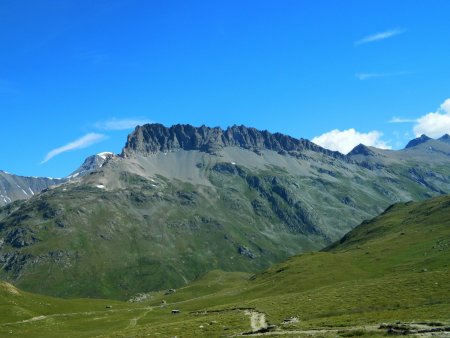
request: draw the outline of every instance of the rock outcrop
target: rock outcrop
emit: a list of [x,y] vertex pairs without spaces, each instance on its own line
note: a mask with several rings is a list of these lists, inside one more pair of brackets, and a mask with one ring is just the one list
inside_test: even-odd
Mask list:
[[196,150],[215,154],[224,147],[233,146],[239,147],[257,152],[263,150],[271,150],[285,154],[289,153],[293,155],[306,150],[310,150],[323,153],[334,157],[345,158],[345,155],[325,149],[305,139],[298,139],[279,133],[273,134],[266,130],[262,131],[252,128],[235,125],[224,130],[219,127],[212,128],[204,126],[198,127],[194,127],[190,125],[182,125],[178,124],[168,128],[160,124],[147,124],[142,126],[138,126],[133,133],[129,135],[125,146],[122,153],[123,157],[129,157],[137,154],[143,156],[160,152],[168,152],[180,150]]

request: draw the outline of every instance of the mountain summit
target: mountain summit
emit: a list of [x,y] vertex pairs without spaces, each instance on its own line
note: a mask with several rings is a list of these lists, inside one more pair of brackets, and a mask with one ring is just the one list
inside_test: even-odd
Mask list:
[[132,156],[138,154],[144,156],[161,152],[168,152],[180,150],[196,150],[213,154],[225,147],[231,146],[235,146],[250,150],[257,152],[263,150],[270,150],[285,154],[288,153],[294,154],[306,150],[311,150],[338,157],[343,157],[340,153],[331,151],[323,148],[305,139],[298,139],[279,133],[272,134],[266,130],[262,131],[252,128],[234,125],[224,130],[219,127],[210,128],[206,126],[196,127],[189,125],[184,125],[178,124],[170,127],[166,127],[160,124],[147,124],[145,125],[136,127],[135,131],[128,136],[128,140],[122,153],[125,157]]
[[408,143],[405,147],[405,149],[411,148],[426,142],[433,139],[424,134],[421,135],[421,136],[410,141]]
[[449,143],[450,143],[450,135],[448,134],[446,134],[444,135],[437,140],[444,142]]
[[111,152],[103,152],[95,155],[90,156],[86,158],[82,165],[75,171],[65,178],[70,179],[83,176],[88,174],[102,167],[106,161],[107,161],[117,155]]

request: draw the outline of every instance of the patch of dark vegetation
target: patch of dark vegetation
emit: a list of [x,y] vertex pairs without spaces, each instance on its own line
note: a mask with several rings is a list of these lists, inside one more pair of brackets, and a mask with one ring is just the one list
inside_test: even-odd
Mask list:
[[176,194],[179,200],[182,205],[195,205],[198,199],[198,193],[194,191],[190,192],[181,191],[177,191]]
[[257,256],[247,247],[242,245],[238,245],[238,252],[239,254],[247,257],[251,259],[255,259]]
[[22,213],[24,214],[13,214],[9,217],[8,222],[10,226],[16,226],[20,225],[26,221],[31,219],[32,217],[26,213]]
[[130,199],[132,203],[139,204],[143,204],[147,202],[148,201],[148,197],[144,194],[141,192],[132,191],[130,194]]
[[15,227],[8,232],[5,239],[5,242],[15,248],[20,248],[31,245],[38,241],[38,239],[39,238],[35,237],[35,234],[31,229],[23,227]]

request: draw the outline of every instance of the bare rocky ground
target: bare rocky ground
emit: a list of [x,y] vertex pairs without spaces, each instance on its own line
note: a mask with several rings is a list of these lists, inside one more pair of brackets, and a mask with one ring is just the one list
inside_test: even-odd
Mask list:
[[450,337],[450,325],[438,322],[427,322],[413,323],[397,322],[392,324],[388,323],[383,323],[379,325],[350,326],[343,328],[321,328],[304,330],[288,329],[283,328],[283,324],[297,323],[299,318],[287,318],[279,325],[272,325],[267,322],[265,313],[259,312],[255,310],[245,310],[244,314],[250,317],[250,324],[251,330],[235,336],[275,336],[326,337],[331,336],[335,337],[348,336],[374,335],[387,336],[403,335],[421,337]]

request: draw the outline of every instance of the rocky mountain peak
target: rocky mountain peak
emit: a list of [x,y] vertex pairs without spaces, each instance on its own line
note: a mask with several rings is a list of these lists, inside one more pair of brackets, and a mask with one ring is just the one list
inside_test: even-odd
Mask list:
[[68,180],[75,178],[83,176],[100,168],[104,165],[106,161],[116,156],[113,152],[103,152],[98,154],[87,157],[81,166],[67,177]]
[[444,142],[449,143],[450,143],[450,135],[448,134],[446,134],[444,135],[437,140]]
[[306,150],[311,150],[326,153],[329,155],[337,157],[346,157],[340,153],[327,150],[305,139],[298,139],[279,133],[271,133],[266,130],[262,131],[241,125],[241,126],[234,125],[224,130],[219,127],[212,128],[203,125],[199,127],[178,124],[170,127],[166,127],[161,124],[147,124],[142,126],[138,126],[128,137],[127,141],[122,153],[124,157],[132,156],[138,154],[144,156],[160,152],[168,152],[180,150],[196,150],[215,154],[224,147],[231,146],[235,146],[250,150],[257,152],[263,150],[272,150],[283,154],[288,153],[294,154]]
[[360,155],[369,156],[374,156],[374,152],[368,147],[362,144],[359,144],[351,150],[348,154],[348,156]]
[[406,149],[411,148],[426,142],[432,139],[423,133],[421,136],[410,141],[408,143],[405,148]]

